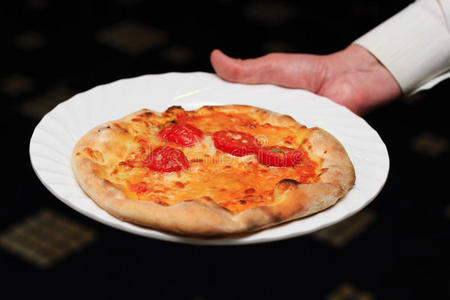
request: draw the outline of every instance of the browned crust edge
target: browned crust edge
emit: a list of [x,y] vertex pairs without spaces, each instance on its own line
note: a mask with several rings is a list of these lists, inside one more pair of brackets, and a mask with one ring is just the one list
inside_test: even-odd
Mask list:
[[[106,180],[97,175],[100,171],[101,167],[87,158],[75,155],[79,150],[97,143],[96,138],[100,129],[106,127],[108,123],[99,126],[88,132],[75,146],[72,158],[72,165],[76,179],[87,195],[91,198],[104,210],[121,220],[159,230],[182,235],[208,237],[215,237],[238,233],[251,232],[316,213],[333,205],[351,189],[355,182],[355,172],[352,164],[344,148],[340,142],[325,130],[318,128],[312,128],[312,133],[308,139],[311,155],[323,157],[323,167],[328,170],[321,175],[321,183],[301,184],[296,181],[288,179],[281,180],[274,189],[274,196],[275,204],[253,208],[236,214],[222,207],[208,197],[189,200],[170,206],[163,206],[153,202],[126,199],[122,191]],[[259,116],[275,124],[292,126],[293,122],[297,125],[302,126],[290,117],[256,107],[241,105],[229,105],[225,106],[206,106],[198,110],[211,110],[229,112],[241,112],[255,113]],[[120,120],[128,120],[132,117],[146,111],[158,114],[149,110],[142,110],[124,117]]]

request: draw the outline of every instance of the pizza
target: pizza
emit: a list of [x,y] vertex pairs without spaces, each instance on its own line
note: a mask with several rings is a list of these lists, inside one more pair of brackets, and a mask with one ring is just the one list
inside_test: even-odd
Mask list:
[[127,222],[178,235],[202,237],[214,237],[253,232],[316,213],[333,205],[351,189],[355,182],[355,170],[342,144],[328,132],[317,127],[307,128],[289,116],[253,106],[239,105],[205,106],[195,110],[186,110],[179,106],[173,106],[162,112],[143,109],[116,120],[104,123],[88,131],[75,145],[72,157],[72,164],[75,176],[82,189],[101,208],[113,216]]

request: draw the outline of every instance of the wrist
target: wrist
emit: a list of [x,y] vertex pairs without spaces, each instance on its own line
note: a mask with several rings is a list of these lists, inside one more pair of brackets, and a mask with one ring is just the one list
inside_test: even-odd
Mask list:
[[395,78],[387,68],[371,53],[363,47],[356,44],[352,44],[336,54],[341,61],[345,62],[345,66],[340,71],[354,74],[355,84],[361,92],[361,97],[355,99],[355,105],[360,106],[359,110],[364,111],[370,110],[372,108],[381,105],[399,97],[402,93],[401,87]]
[[343,51],[347,51],[349,56],[350,55],[355,58],[359,65],[357,67],[367,71],[372,74],[374,80],[381,83],[385,84],[384,88],[388,94],[392,94],[391,98],[395,98],[401,95],[402,91],[400,86],[396,79],[388,69],[370,52],[365,48],[359,45],[355,44],[351,44]]

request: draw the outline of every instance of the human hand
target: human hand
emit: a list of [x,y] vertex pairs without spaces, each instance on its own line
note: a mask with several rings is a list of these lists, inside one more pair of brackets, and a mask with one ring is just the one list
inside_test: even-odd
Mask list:
[[254,59],[247,59],[243,60],[228,57],[219,50],[212,51],[210,61],[217,75],[228,81],[252,84],[273,84],[285,87],[305,89],[317,94],[328,98],[348,108],[357,114],[361,115],[373,108],[396,98],[401,95],[401,88],[391,74],[375,57],[362,47],[353,44],[341,51],[326,55],[296,54],[273,53]]

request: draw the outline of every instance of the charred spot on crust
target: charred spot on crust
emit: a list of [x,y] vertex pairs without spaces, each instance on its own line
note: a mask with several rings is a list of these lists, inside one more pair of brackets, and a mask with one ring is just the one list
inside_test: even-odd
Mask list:
[[175,109],[183,109],[182,106],[176,105],[172,106],[171,106],[165,111],[169,111]]
[[277,188],[281,190],[286,190],[290,188],[288,187],[295,186],[296,186],[300,184],[300,182],[292,179],[283,179],[277,183]]
[[175,112],[181,112],[179,111],[184,112],[185,110],[180,106],[172,106],[168,108],[165,112],[165,113],[169,114]]
[[98,130],[97,128],[97,133],[99,133],[103,131],[104,130],[111,129],[111,126],[109,125],[107,125],[102,127],[101,126]]
[[138,115],[141,117],[150,117],[154,115],[154,113],[150,111],[146,111]]
[[180,106],[172,106],[162,113],[163,118],[164,117],[177,117],[181,115],[185,115],[187,112]]
[[292,179],[284,179],[282,180],[278,183],[282,184],[286,184],[293,185],[291,184],[296,185],[301,183],[297,181]]

